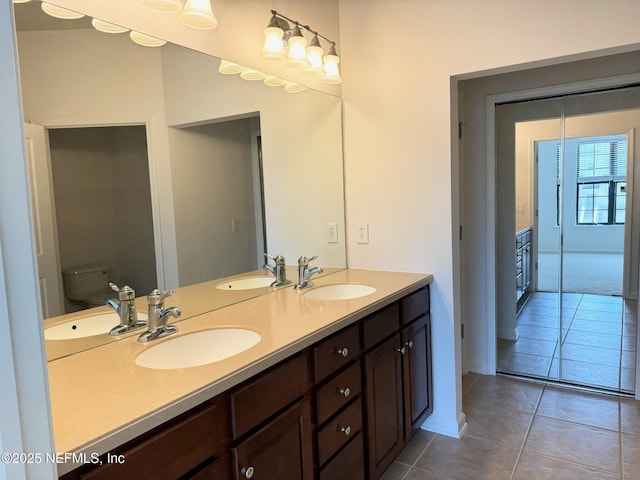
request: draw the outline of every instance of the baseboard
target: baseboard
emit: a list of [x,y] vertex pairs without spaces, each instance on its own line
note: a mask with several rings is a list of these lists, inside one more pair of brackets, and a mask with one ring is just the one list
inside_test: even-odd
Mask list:
[[443,418],[440,418],[434,415],[429,416],[420,428],[424,430],[454,438],[462,438],[467,427],[465,412],[461,412],[458,416],[457,420],[452,422]]

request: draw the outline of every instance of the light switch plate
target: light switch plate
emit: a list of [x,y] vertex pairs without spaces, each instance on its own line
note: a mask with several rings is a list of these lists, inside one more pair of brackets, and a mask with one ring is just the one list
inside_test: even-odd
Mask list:
[[369,244],[369,225],[366,223],[358,223],[356,226],[356,234],[357,244]]

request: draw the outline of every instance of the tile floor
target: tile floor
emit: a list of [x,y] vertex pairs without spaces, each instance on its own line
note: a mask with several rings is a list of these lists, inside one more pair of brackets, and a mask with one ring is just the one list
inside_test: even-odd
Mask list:
[[637,302],[619,297],[585,294],[565,293],[563,297],[562,320],[562,344],[558,345],[558,294],[545,292],[534,292],[520,312],[517,321],[519,337],[515,342],[498,338],[498,371],[552,379],[559,379],[558,358],[562,358],[560,374],[564,382],[632,393],[635,387],[635,360],[637,328]]
[[463,439],[455,439],[424,431],[419,432],[383,476],[383,480],[571,480],[640,480],[640,402],[624,397],[585,392],[505,377],[482,376],[470,373],[463,378],[463,407],[468,425]]

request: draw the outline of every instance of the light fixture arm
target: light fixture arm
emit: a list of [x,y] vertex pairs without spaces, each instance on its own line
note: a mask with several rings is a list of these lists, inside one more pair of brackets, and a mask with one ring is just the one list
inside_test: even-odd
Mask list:
[[292,29],[290,25],[291,23],[303,29],[312,34],[317,36],[333,46],[335,50],[336,43],[327,37],[312,29],[307,25],[302,24],[296,20],[290,18],[286,16],[281,14],[274,10],[271,10],[270,12],[276,19],[284,21],[282,22],[278,22],[278,26],[285,32],[285,38],[288,38]]

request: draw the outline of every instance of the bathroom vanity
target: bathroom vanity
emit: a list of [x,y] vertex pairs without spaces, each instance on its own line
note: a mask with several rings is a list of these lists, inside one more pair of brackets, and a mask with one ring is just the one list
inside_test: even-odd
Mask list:
[[[131,337],[51,362],[49,367],[56,451],[84,454],[95,462],[83,465],[59,464],[59,472],[64,479],[153,478],[238,479],[244,478],[329,479],[379,478],[432,410],[431,355],[429,296],[430,275],[347,269],[316,279],[316,287],[302,291],[286,288],[180,322],[178,336],[210,329],[239,327],[260,333],[262,341],[237,355],[209,364],[188,368],[146,368],[136,365],[136,357],[154,345],[139,344]],[[324,286],[345,285],[370,285],[375,291],[356,298],[319,300],[305,295]]]

